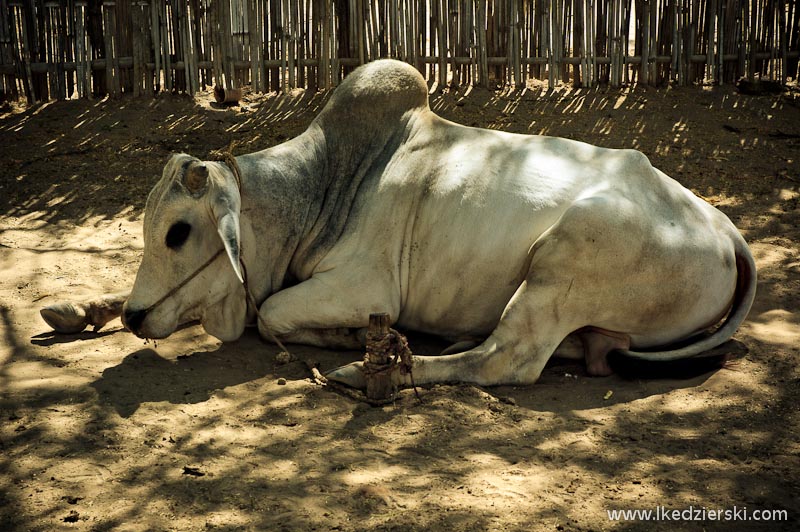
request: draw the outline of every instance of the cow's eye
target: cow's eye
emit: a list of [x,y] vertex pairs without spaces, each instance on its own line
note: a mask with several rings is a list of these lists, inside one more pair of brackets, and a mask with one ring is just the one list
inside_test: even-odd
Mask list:
[[166,236],[166,241],[165,239],[166,246],[172,249],[176,249],[182,246],[185,242],[190,234],[191,228],[189,224],[181,221],[174,224],[169,230]]

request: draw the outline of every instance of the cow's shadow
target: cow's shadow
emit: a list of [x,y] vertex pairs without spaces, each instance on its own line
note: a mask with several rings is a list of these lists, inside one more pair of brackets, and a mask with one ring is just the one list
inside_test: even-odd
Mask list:
[[[222,345],[213,350],[199,351],[173,358],[165,358],[152,348],[141,349],[128,355],[117,365],[104,370],[102,376],[91,384],[99,396],[100,403],[113,407],[120,416],[128,418],[144,403],[168,402],[174,404],[194,404],[207,401],[215,392],[230,387],[265,379],[301,380],[310,377],[303,360],[314,359],[324,371],[361,358],[361,353],[331,351],[301,346],[288,346],[299,360],[288,364],[277,364],[276,356],[280,349],[273,345],[261,342],[255,333],[245,335],[236,342]],[[699,386],[715,372],[709,371],[679,378],[657,379],[634,379],[617,376],[595,378],[588,376],[582,362],[554,359],[549,362],[538,383],[531,386],[498,386],[484,388],[489,394],[524,409],[543,411],[581,410],[641,399],[648,396],[668,393],[672,390]],[[409,338],[412,349],[417,354],[437,352],[447,344],[427,336],[413,334]],[[342,401],[353,400],[341,396]]]
[[274,345],[262,342],[254,331],[247,331],[244,336],[235,342],[222,344],[214,349],[196,351],[174,357],[166,358],[152,348],[146,348],[130,353],[118,364],[104,370],[101,377],[90,384],[97,392],[101,404],[113,407],[120,416],[128,418],[144,403],[168,402],[174,404],[196,404],[209,400],[214,393],[227,388],[266,379],[302,380],[311,376],[302,360],[312,358],[328,369],[356,360],[362,355],[350,352],[337,352],[301,346],[289,346],[291,352],[299,359],[289,363],[277,363],[276,356],[281,350]]
[[640,400],[648,397],[668,394],[672,391],[699,387],[720,371],[737,371],[737,361],[749,353],[746,345],[736,340],[730,340],[692,361],[684,360],[674,364],[660,365],[643,363],[617,358],[611,364],[616,373],[607,377],[593,377],[588,374],[583,363],[579,361],[553,358],[549,361],[537,383],[531,387],[497,386],[486,390],[505,403],[509,401],[521,408],[560,413],[592,409]]
[[62,344],[93,340],[115,334],[129,332],[122,326],[98,331],[87,330],[76,333],[64,334],[53,331],[48,331],[35,335],[31,337],[31,343],[38,346],[47,347]]

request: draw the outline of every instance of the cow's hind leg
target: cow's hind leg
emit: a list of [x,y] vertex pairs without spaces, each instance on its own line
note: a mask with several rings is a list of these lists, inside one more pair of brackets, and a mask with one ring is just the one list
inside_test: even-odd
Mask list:
[[[619,322],[609,319],[620,311],[615,307],[609,308],[608,302],[627,290],[625,276],[621,274],[631,268],[631,255],[636,258],[637,244],[634,231],[623,231],[613,217],[619,204],[606,198],[591,198],[577,202],[547,231],[535,242],[528,274],[507,305],[495,330],[481,345],[464,352],[437,357],[415,357],[413,374],[416,384],[455,381],[486,385],[535,383],[549,359],[561,344],[566,354],[572,354],[574,341],[562,345],[568,335],[587,326]],[[588,330],[581,338],[585,350],[589,348],[589,371],[599,374],[608,374],[605,356],[609,350],[626,346],[626,335]],[[346,366],[331,372],[330,377],[357,386],[364,381],[357,367]]]
[[586,367],[589,374],[595,376],[610,376],[613,372],[607,360],[608,353],[614,350],[626,350],[630,349],[631,341],[630,336],[623,334],[587,326],[578,333],[583,345],[586,363]]

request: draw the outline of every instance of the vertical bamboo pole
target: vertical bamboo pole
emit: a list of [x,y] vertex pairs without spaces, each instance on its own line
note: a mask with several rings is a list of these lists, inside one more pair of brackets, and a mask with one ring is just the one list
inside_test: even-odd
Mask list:
[[765,17],[767,20],[763,27],[764,29],[762,42],[765,49],[769,49],[769,58],[767,59],[762,71],[762,75],[767,72],[770,80],[775,80],[775,74],[774,67],[776,56],[776,48],[774,45],[774,32],[775,4],[776,0],[770,0],[765,3]]
[[[200,17],[196,24],[196,46],[198,50],[198,69],[199,67],[199,62],[210,62],[212,58],[213,35],[210,0],[197,0]],[[204,68],[200,71],[201,79],[200,83],[203,88],[210,86],[213,88],[215,84],[213,69],[213,63],[211,68]]]
[[193,90],[191,76],[191,64],[189,47],[188,26],[187,22],[188,14],[187,12],[188,8],[186,3],[182,1],[176,4],[178,10],[177,29],[181,44],[181,56],[177,59],[183,62],[184,91],[188,94],[193,94]]
[[618,15],[618,4],[617,0],[611,0],[608,12],[609,22],[608,24],[607,51],[611,61],[610,65],[609,80],[611,87],[615,88],[619,87],[618,74],[619,67],[618,62],[618,53],[619,41],[617,37],[617,32],[619,28],[617,19]]
[[741,27],[738,29],[736,37],[737,41],[737,53],[738,57],[737,64],[736,78],[738,78],[745,75],[746,69],[746,38],[748,34],[749,22],[749,9],[748,11],[749,2],[745,1],[739,1],[739,16],[741,20]]
[[146,95],[146,88],[147,84],[145,80],[146,76],[147,68],[144,58],[144,48],[148,45],[145,41],[147,35],[144,31],[144,25],[143,21],[144,13],[144,8],[148,5],[148,1],[140,0],[132,5],[130,11],[131,37],[134,65],[133,86],[135,93],[138,89],[139,96]]
[[293,0],[284,0],[284,27],[287,33],[285,41],[287,49],[288,89],[292,89],[297,87],[297,73],[296,50],[296,34],[294,24]]
[[269,71],[267,67],[266,62],[270,54],[270,43],[269,10],[270,2],[261,2],[257,1],[258,8],[256,10],[257,22],[256,26],[258,43],[258,75],[262,92],[267,92],[270,90]]
[[331,35],[332,20],[331,4],[326,0],[321,0],[322,12],[322,37],[321,41],[320,74],[321,81],[320,86],[325,90],[330,89],[331,85],[330,65],[331,51],[330,43]]
[[689,9],[687,9],[687,15],[688,21],[686,37],[688,45],[686,48],[686,59],[687,83],[694,83],[697,79],[697,71],[692,63],[691,57],[697,52],[698,35],[698,23],[700,8],[699,2],[694,4],[689,5]]
[[205,0],[191,0],[191,6],[193,13],[191,20],[191,28],[190,35],[192,39],[192,43],[194,70],[194,78],[198,92],[211,84],[209,80],[208,69],[200,67],[200,64],[205,61],[206,56],[205,35],[206,35],[207,13],[205,7]]
[[585,51],[584,26],[585,21],[584,6],[585,2],[582,0],[573,0],[573,15],[574,19],[572,27],[572,44],[573,56],[578,58],[579,62],[574,66],[573,87],[579,87],[584,85],[586,72],[588,68]]
[[514,81],[516,87],[523,87],[523,74],[521,60],[521,53],[522,51],[520,31],[521,21],[521,15],[520,10],[522,9],[521,2],[515,0],[512,5],[512,10],[513,22],[511,26],[513,37],[512,41],[513,45],[514,69]]
[[171,55],[171,48],[172,44],[171,39],[172,33],[170,25],[172,21],[172,12],[166,0],[160,1],[161,17],[160,22],[161,38],[164,61],[164,78],[167,91],[171,93],[174,88],[174,82],[175,78]]
[[398,46],[396,31],[397,25],[396,21],[399,9],[397,6],[397,0],[389,0],[387,3],[387,19],[388,19],[386,31],[388,35],[387,39],[389,56],[394,58],[398,57],[398,52],[399,44]]
[[[630,28],[632,8],[632,0],[623,0],[623,29],[622,34],[623,52],[622,57],[623,63],[623,83],[629,84],[631,80],[631,70],[627,62],[630,54]],[[634,55],[635,53],[635,42],[634,44]]]
[[291,7],[290,12],[291,17],[292,39],[292,43],[291,48],[295,66],[296,76],[295,86],[305,86],[305,79],[304,68],[302,62],[302,53],[303,48],[302,31],[304,17],[301,9],[303,0],[290,0]]
[[418,11],[417,22],[417,31],[415,37],[415,45],[417,60],[416,66],[420,73],[424,76],[426,71],[426,66],[425,57],[427,54],[426,37],[426,32],[428,25],[428,12],[429,2],[426,0],[414,0]]
[[318,0],[309,0],[307,4],[307,13],[310,13],[310,23],[309,38],[307,52],[309,59],[317,59],[317,67],[308,67],[308,89],[313,92],[317,91],[320,85],[319,74],[320,61],[319,39],[321,31],[320,24],[320,14],[318,8]]
[[721,0],[719,7],[717,25],[718,30],[716,51],[717,51],[716,83],[720,85],[724,84],[724,63],[725,41],[726,34],[725,31],[725,22],[726,24],[725,14],[727,7],[726,0]]
[[671,5],[672,9],[672,37],[671,72],[671,78],[676,81],[681,85],[683,84],[680,68],[680,41],[679,37],[680,31],[680,18],[678,2],[679,1],[673,0]]
[[56,11],[56,18],[58,25],[58,30],[57,61],[58,59],[57,70],[59,81],[60,95],[62,99],[67,99],[72,95],[71,84],[72,74],[68,74],[65,67],[70,55],[70,29],[71,23],[68,19],[68,6],[64,3]]
[[338,86],[341,72],[341,67],[339,59],[340,50],[339,49],[340,43],[338,39],[337,24],[337,18],[340,18],[338,13],[332,12],[330,23],[331,24],[330,31],[331,68],[331,82],[333,87]]
[[363,0],[355,0],[355,7],[356,11],[351,18],[355,26],[356,31],[355,35],[357,42],[357,48],[359,64],[365,64],[365,50],[364,46],[365,42],[364,31],[364,11]]
[[404,6],[403,13],[404,27],[404,49],[405,61],[413,65],[416,61],[416,56],[414,46],[415,19],[412,4],[413,6],[413,0],[403,0]]
[[[800,7],[796,2],[789,5],[792,9],[787,16],[791,29],[786,35],[788,46],[790,50],[800,52]],[[800,57],[789,58],[789,63],[787,68],[788,74],[796,80],[798,79],[800,72]]]
[[[288,30],[288,9],[287,0],[280,0],[281,10],[280,20],[281,34],[280,46],[281,50],[281,90],[287,90],[286,79],[286,75],[288,72],[288,63],[289,59],[288,52],[288,38],[287,34]],[[290,73],[289,86],[294,82],[293,73]]]
[[122,95],[121,81],[121,70],[119,66],[119,54],[120,50],[119,43],[119,32],[116,15],[116,2],[111,2],[111,8],[109,11],[109,16],[110,24],[108,33],[113,36],[112,57],[111,57],[113,64],[113,84],[114,96],[117,97]]
[[563,14],[564,6],[564,2],[556,0],[553,4],[553,27],[552,32],[556,83],[563,79],[563,73],[565,69],[564,56],[564,18]]
[[589,20],[587,25],[589,28],[589,44],[588,48],[589,52],[589,68],[591,72],[589,76],[590,87],[594,87],[597,83],[597,27],[598,21],[597,12],[595,8],[595,0],[589,0],[589,4],[587,12],[589,15]]
[[363,16],[364,52],[365,61],[373,61],[376,57],[375,53],[376,43],[376,33],[374,25],[374,20],[372,16],[372,11],[375,3],[368,0],[361,0],[362,7],[361,7]]
[[68,46],[69,40],[68,34],[69,28],[69,24],[67,20],[67,4],[56,6],[55,13],[55,17],[57,25],[56,46],[55,45],[56,55],[56,70],[58,78],[59,96],[60,99],[66,99],[72,94],[69,90],[69,79],[66,72],[65,65],[69,55],[69,50]]
[[593,52],[593,44],[592,29],[595,22],[593,3],[589,0],[584,0],[582,12],[583,18],[583,28],[582,49],[584,69],[582,79],[583,87],[592,87],[594,84],[595,72],[593,68],[592,54]]
[[[36,104],[38,100],[32,74],[31,65],[32,58],[31,47],[31,42],[32,28],[30,28],[30,22],[33,18],[32,14],[26,13],[25,5],[19,5],[19,15],[22,37],[20,41],[20,54],[24,63],[25,77],[25,89],[27,97],[29,103]],[[32,10],[33,6],[28,3],[28,9]]]
[[756,37],[757,25],[758,9],[759,5],[757,1],[751,4],[750,30],[749,41],[749,58],[747,68],[747,73],[748,81],[753,82],[755,78],[755,73],[756,63],[755,59],[756,47]]
[[488,71],[486,27],[486,0],[478,0],[477,7],[477,34],[478,58],[479,68],[480,72],[479,85],[483,87],[488,87],[488,80],[489,76]]
[[653,85],[657,84],[657,64],[655,60],[658,51],[657,38],[657,27],[658,15],[657,6],[658,0],[649,0],[650,13],[649,14],[649,31],[650,43],[648,48],[649,52],[648,60],[649,74],[649,83]]
[[553,89],[555,86],[555,65],[553,47],[553,5],[555,0],[549,0],[544,8],[542,20],[545,24],[545,29],[544,33],[546,45],[546,57],[548,61],[548,89]]
[[114,68],[115,58],[114,46],[116,37],[113,20],[113,12],[115,5],[115,1],[106,0],[103,4],[103,13],[105,33],[105,37],[104,41],[105,45],[106,79],[107,90],[110,96],[114,97],[118,96],[119,79],[116,77]]
[[92,82],[93,78],[92,59],[92,55],[90,51],[91,44],[89,40],[88,30],[86,25],[89,17],[89,12],[86,3],[84,2],[82,10],[82,15],[81,19],[83,23],[83,41],[84,49],[82,59],[84,70],[83,72],[84,78],[83,84],[86,97],[91,99],[93,92]]
[[79,98],[83,98],[87,97],[86,80],[86,59],[85,55],[86,45],[86,35],[84,23],[85,15],[86,0],[78,0],[75,4],[76,42],[76,68],[77,90]]
[[464,5],[467,15],[465,20],[464,27],[468,37],[467,48],[467,54],[470,59],[468,79],[464,81],[470,85],[476,85],[478,77],[477,72],[478,66],[477,57],[478,55],[476,47],[476,35],[477,31],[475,27],[475,3],[470,0],[465,0]]
[[409,24],[409,30],[407,34],[408,46],[409,62],[418,69],[420,68],[419,58],[418,41],[417,37],[419,29],[418,27],[419,21],[417,0],[408,0],[407,4],[408,8],[406,14]]
[[223,62],[225,73],[225,85],[227,89],[233,89],[236,85],[236,71],[233,63],[237,59],[236,48],[234,44],[234,15],[232,2],[235,0],[221,0],[223,6],[223,20],[222,33],[224,48]]
[[610,26],[613,21],[612,16],[611,9],[613,5],[613,0],[606,0],[599,3],[597,7],[599,13],[597,29],[600,37],[595,41],[602,46],[600,52],[612,61],[608,64],[598,68],[603,74],[598,76],[602,81],[609,84],[612,83],[613,58],[612,49],[612,32]]
[[779,31],[781,62],[780,80],[782,85],[786,85],[788,74],[788,68],[787,60],[788,48],[787,41],[789,37],[789,33],[787,31],[787,21],[786,23],[787,12],[784,0],[780,0],[778,3]]
[[258,69],[258,56],[256,52],[256,48],[259,40],[256,29],[257,23],[257,8],[255,0],[246,0],[245,7],[247,14],[247,20],[248,26],[247,28],[248,38],[250,42],[250,67],[251,83],[252,89],[256,92],[260,92],[261,88]]
[[131,6],[130,15],[130,21],[133,28],[132,37],[133,81],[132,85],[134,98],[142,95],[142,89],[141,85],[142,71],[140,47],[141,46],[139,30],[139,8],[142,2],[136,2]]
[[195,15],[191,0],[190,2],[183,4],[182,8],[183,18],[182,17],[184,46],[183,53],[187,86],[186,90],[189,95],[193,95],[198,91],[197,80],[197,70],[195,67],[195,48],[192,28]]
[[[18,63],[14,58],[12,32],[15,28],[13,25],[13,16],[6,0],[0,0],[0,66],[16,67]],[[17,95],[16,84],[16,80],[13,73],[5,74],[0,74],[0,99],[16,99]]]
[[717,0],[709,0],[709,4],[707,13],[706,40],[707,45],[706,52],[706,76],[716,83],[715,60],[714,50],[715,44],[715,33],[716,35],[715,21],[717,13]]
[[151,37],[153,52],[155,67],[154,73],[155,85],[155,90],[158,91],[163,89],[161,74],[162,63],[161,60],[162,54],[161,50],[162,46],[161,41],[160,24],[161,4],[161,0],[150,0],[151,32]]
[[184,91],[190,95],[194,93],[190,74],[191,70],[191,62],[189,56],[189,39],[187,35],[188,27],[186,19],[188,18],[186,12],[187,8],[185,3],[182,2],[177,4],[178,11],[177,30],[181,45],[182,57],[175,59],[182,60],[184,68],[183,69],[185,84]]
[[52,4],[48,2],[43,4],[40,8],[42,18],[44,22],[40,37],[43,41],[44,45],[42,49],[43,59],[47,71],[46,78],[48,94],[45,99],[58,98],[57,78],[55,69],[54,44],[55,26],[52,21],[53,13]]
[[428,8],[427,30],[427,37],[423,36],[423,42],[427,44],[427,56],[433,58],[428,64],[428,79],[433,80],[436,78],[437,64],[434,60],[436,57],[436,50],[438,46],[436,16],[438,12],[438,1],[435,0],[425,1]]
[[654,0],[645,0],[641,3],[642,7],[642,13],[637,13],[637,17],[640,17],[642,30],[641,44],[642,48],[641,55],[640,82],[646,84],[650,82],[649,76],[650,38],[650,10],[649,2]]
[[197,93],[200,89],[201,85],[201,71],[199,67],[199,62],[201,58],[202,28],[202,21],[200,9],[200,0],[191,0],[189,3],[189,16],[187,16],[188,29],[187,34],[190,46],[191,70],[191,76],[193,87],[193,94]]
[[143,7],[140,20],[141,24],[142,39],[144,43],[141,52],[141,62],[143,66],[143,79],[145,94],[149,97],[153,97],[155,93],[155,69],[151,69],[149,65],[152,51],[156,49],[153,39],[152,24],[152,12],[155,8],[154,4],[155,0],[148,0]]
[[431,0],[438,3],[437,31],[438,39],[438,50],[439,54],[438,59],[439,72],[438,73],[439,87],[442,88],[446,86],[448,77],[446,60],[447,50],[446,19],[446,0]]
[[450,24],[451,58],[452,84],[458,87],[464,84],[468,65],[462,63],[456,58],[462,58],[468,55],[466,51],[465,46],[467,39],[463,26],[464,21],[466,18],[464,2],[460,0],[449,0],[450,8]]
[[627,68],[626,58],[628,50],[627,31],[627,25],[626,14],[627,10],[626,6],[627,0],[619,0],[618,11],[618,68],[618,83],[621,85],[626,82],[625,75]]

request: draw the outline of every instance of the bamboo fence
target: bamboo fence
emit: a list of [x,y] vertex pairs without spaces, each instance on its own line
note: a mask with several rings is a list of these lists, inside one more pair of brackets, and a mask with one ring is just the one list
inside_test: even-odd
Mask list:
[[410,63],[437,84],[523,85],[530,79],[545,80],[550,87],[563,82],[580,85],[733,83],[741,77],[777,80],[797,79],[800,50],[800,7],[796,0],[222,0],[0,0],[0,99],[25,97],[30,101],[125,94],[150,96],[162,91],[194,93],[214,84],[228,89],[249,85],[256,93],[293,88],[329,89],[357,65],[386,56]]

